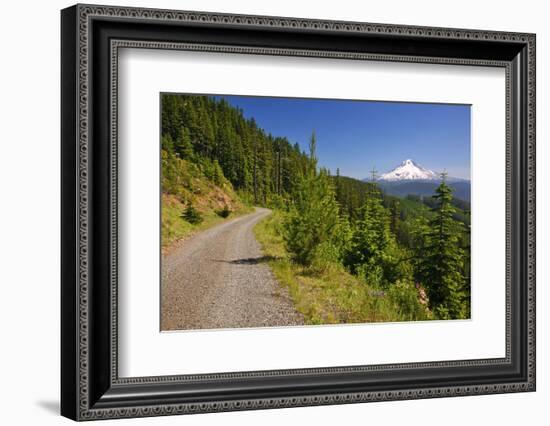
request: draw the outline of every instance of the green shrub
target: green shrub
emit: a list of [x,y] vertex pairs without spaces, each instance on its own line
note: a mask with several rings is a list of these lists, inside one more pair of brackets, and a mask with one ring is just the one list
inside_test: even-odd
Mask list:
[[399,281],[389,286],[389,287],[385,294],[394,305],[400,317],[405,321],[414,321],[430,319],[425,305],[420,302],[417,288],[412,283]]
[[310,271],[317,273],[324,273],[342,268],[340,261],[340,251],[337,246],[329,242],[325,241],[317,245],[313,250],[311,258]]
[[382,265],[376,263],[371,261],[367,263],[363,263],[359,265],[355,268],[355,275],[364,280],[369,287],[378,288],[383,287],[385,283],[384,278],[384,271]]
[[275,194],[270,197],[270,198],[268,202],[268,207],[272,209],[283,210],[281,211],[286,211],[288,207],[289,201],[282,196],[280,195]]
[[231,210],[229,208],[227,204],[225,204],[223,209],[219,209],[215,211],[217,215],[223,218],[227,218],[231,214]]
[[199,211],[198,211],[193,207],[192,203],[188,203],[187,207],[186,208],[182,214],[182,218],[186,220],[188,222],[192,224],[198,224],[202,222],[203,218]]

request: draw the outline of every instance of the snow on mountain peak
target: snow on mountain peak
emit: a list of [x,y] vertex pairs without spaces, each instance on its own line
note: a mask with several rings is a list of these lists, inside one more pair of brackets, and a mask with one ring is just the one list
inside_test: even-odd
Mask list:
[[388,172],[381,175],[378,179],[384,181],[414,180],[434,180],[438,179],[438,175],[434,172],[430,170],[426,169],[421,166],[417,164],[411,159],[406,159],[398,166],[392,170]]

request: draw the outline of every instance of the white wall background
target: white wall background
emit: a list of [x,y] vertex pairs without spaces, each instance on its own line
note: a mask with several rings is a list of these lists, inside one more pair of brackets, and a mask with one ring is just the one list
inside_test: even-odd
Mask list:
[[[7,425],[26,424],[69,424],[68,420],[58,416],[59,392],[59,186],[60,180],[59,165],[59,10],[73,3],[65,1],[53,0],[47,2],[31,1],[11,2],[2,5],[0,87],[0,289],[0,394],[2,423]],[[547,24],[545,2],[535,0],[513,1],[506,0],[445,2],[424,0],[375,2],[304,0],[253,1],[249,0],[151,0],[115,1],[103,0],[107,4],[362,21],[419,25],[533,32],[537,33],[538,159],[538,353],[538,391],[534,393],[290,409],[147,419],[119,420],[120,424],[176,424],[203,425],[312,424],[321,425],[354,423],[423,425],[442,424],[449,426],[490,422],[498,425],[545,424],[550,398],[550,316],[545,309],[550,303],[550,293],[546,287],[549,277],[550,237],[548,221],[550,205],[547,188],[550,184],[550,168],[543,165],[550,160],[550,151],[546,142],[550,128],[545,119],[550,113],[548,82],[550,71],[550,28]]]

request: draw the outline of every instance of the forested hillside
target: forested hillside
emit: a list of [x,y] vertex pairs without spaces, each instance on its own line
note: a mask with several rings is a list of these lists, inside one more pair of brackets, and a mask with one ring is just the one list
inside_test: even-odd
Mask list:
[[167,153],[194,163],[214,175],[219,170],[235,189],[255,204],[267,204],[291,193],[298,176],[307,164],[307,157],[300,149],[296,142],[293,146],[285,137],[275,137],[262,130],[253,119],[246,119],[241,112],[222,99],[203,96],[187,96],[164,94],[162,98],[162,149]]
[[[253,119],[245,118],[242,111],[220,98],[201,96],[162,95],[163,219],[163,242],[166,237],[164,210],[172,212],[171,220],[186,226],[213,212],[222,218],[253,205],[269,207],[275,211],[257,230],[257,237],[263,245],[275,275],[290,291],[299,310],[309,323],[325,323],[470,318],[469,245],[469,204],[453,201],[452,188],[443,180],[431,197],[420,198],[391,196],[383,193],[376,183],[362,182],[319,167],[316,152],[316,137],[313,131],[308,154],[284,137],[267,134]],[[170,207],[168,201],[178,205]]]
[[[409,194],[414,194],[428,197],[432,195],[439,184],[439,182],[427,181],[423,182],[415,181],[395,181],[397,182],[380,181],[379,184],[384,191],[390,194],[403,197]],[[448,182],[448,184],[453,190],[454,197],[469,202],[471,198],[471,187],[469,181],[455,181],[457,180]]]

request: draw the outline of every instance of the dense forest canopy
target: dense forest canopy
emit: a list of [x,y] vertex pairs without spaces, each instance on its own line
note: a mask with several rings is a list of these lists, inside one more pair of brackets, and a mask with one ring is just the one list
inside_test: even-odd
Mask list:
[[[442,318],[468,318],[470,314],[469,275],[470,233],[469,203],[453,198],[452,189],[443,180],[433,197],[398,197],[385,194],[375,182],[366,182],[340,175],[340,169],[334,174],[318,165],[315,132],[311,136],[309,153],[303,152],[299,145],[284,137],[271,135],[260,127],[253,118],[245,118],[243,112],[222,98],[203,96],[163,94],[162,99],[162,133],[161,138],[163,162],[162,188],[164,193],[178,194],[177,187],[183,183],[177,172],[180,162],[189,163],[199,168],[206,177],[214,182],[228,181],[243,200],[251,204],[271,207],[285,214],[282,233],[288,251],[296,263],[315,268],[328,264],[336,264],[362,279],[372,287],[388,291],[395,286],[408,298],[422,288],[429,298],[428,313],[420,305],[421,317]],[[193,200],[181,200],[189,205]]]

